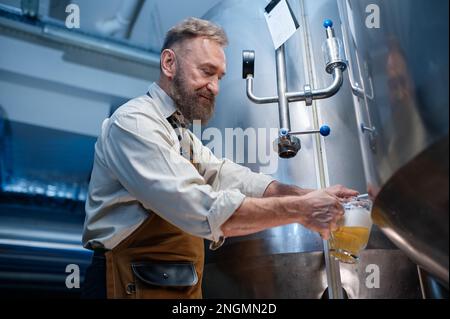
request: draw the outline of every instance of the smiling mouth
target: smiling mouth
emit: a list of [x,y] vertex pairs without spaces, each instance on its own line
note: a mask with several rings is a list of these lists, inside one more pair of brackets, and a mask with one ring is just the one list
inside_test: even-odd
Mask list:
[[209,97],[202,95],[199,96],[211,102],[213,101],[213,99]]

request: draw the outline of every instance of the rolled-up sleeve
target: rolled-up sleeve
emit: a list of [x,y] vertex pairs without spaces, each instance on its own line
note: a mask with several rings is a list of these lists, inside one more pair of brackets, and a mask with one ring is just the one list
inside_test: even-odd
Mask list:
[[195,154],[200,154],[196,159],[199,163],[201,174],[209,184],[213,186],[215,190],[237,189],[245,195],[249,197],[254,197],[259,198],[263,197],[265,191],[271,182],[275,181],[275,178],[264,174],[252,172],[249,168],[235,163],[227,159],[219,159],[192,134],[191,135],[196,149]]
[[190,162],[181,156],[172,145],[167,133],[162,125],[144,114],[125,114],[116,118],[112,121],[103,143],[104,147],[105,161],[116,177],[125,188],[145,209],[150,210],[174,225],[191,234],[217,242],[223,237],[221,226],[235,211],[242,203],[245,198],[244,194],[236,188],[216,190],[210,186]]

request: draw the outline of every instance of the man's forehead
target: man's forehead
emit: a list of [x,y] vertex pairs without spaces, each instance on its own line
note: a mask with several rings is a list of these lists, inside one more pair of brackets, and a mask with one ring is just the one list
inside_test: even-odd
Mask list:
[[208,63],[216,65],[218,67],[225,68],[226,64],[226,59],[223,47],[215,41],[207,38],[199,37],[186,41],[183,44],[185,56],[186,58],[190,58],[193,62],[200,63]]

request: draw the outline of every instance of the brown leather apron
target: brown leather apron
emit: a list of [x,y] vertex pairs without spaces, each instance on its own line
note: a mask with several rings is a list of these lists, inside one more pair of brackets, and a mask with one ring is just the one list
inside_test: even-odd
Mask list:
[[146,298],[164,298],[170,299],[193,298],[202,298],[201,288],[204,260],[204,242],[202,238],[193,236],[172,225],[157,215],[153,213],[140,227],[111,251],[106,252],[107,298]]
[[[105,253],[106,263],[107,298],[161,298],[170,299],[193,298],[203,298],[201,289],[204,261],[204,240],[187,233],[169,223],[159,216],[153,213],[128,237],[112,250]],[[181,113],[177,111],[167,119],[175,130],[181,141],[186,129]],[[180,154],[187,157],[194,166],[192,140],[188,139],[189,151],[184,155],[183,148],[183,143],[181,143]]]

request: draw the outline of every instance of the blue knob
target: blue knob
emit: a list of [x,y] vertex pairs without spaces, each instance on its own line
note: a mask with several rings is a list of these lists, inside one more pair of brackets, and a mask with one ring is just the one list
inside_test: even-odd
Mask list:
[[333,27],[333,21],[329,19],[325,19],[327,20],[324,20],[323,26],[326,28]]
[[325,125],[323,125],[320,129],[320,134],[325,137],[329,136],[331,132],[331,130],[329,126]]
[[280,129],[279,133],[281,137],[282,136],[283,137],[288,135],[289,134],[289,130],[285,128],[281,128],[283,129]]

